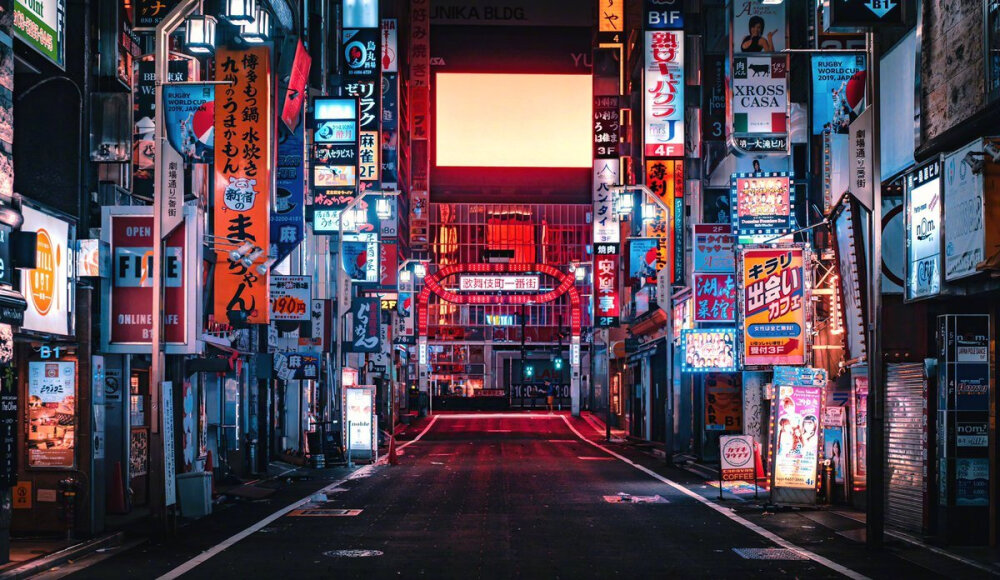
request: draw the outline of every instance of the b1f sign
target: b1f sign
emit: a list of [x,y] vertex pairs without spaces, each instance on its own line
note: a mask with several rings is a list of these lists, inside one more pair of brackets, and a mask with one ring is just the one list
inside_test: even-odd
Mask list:
[[654,31],[646,31],[644,106],[644,152],[646,157],[682,157],[684,153],[684,49],[684,34],[680,31]]
[[667,29],[678,30],[683,29],[684,24],[683,13],[683,0],[646,0],[645,3],[644,15],[645,29],[650,30],[663,30]]

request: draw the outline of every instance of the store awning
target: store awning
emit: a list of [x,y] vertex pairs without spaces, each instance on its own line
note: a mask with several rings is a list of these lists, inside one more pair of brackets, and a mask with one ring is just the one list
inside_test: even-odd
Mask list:
[[24,312],[27,307],[26,299],[18,292],[4,289],[0,289],[0,323],[16,326],[22,326],[24,319]]

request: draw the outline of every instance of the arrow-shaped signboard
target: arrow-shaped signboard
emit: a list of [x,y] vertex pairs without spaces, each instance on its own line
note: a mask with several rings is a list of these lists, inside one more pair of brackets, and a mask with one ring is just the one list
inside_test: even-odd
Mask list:
[[860,0],[831,0],[829,5],[830,15],[828,31],[855,31],[859,29],[873,29],[886,27],[901,26],[905,23],[905,17],[904,10],[913,0]]

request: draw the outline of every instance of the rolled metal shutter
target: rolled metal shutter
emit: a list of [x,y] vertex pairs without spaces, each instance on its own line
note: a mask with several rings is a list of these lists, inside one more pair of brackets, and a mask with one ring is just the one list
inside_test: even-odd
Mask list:
[[926,492],[927,464],[927,383],[922,363],[894,363],[887,366],[885,433],[886,449],[885,473],[886,477],[886,494],[885,513],[886,523],[902,530],[919,533],[924,529],[924,500]]

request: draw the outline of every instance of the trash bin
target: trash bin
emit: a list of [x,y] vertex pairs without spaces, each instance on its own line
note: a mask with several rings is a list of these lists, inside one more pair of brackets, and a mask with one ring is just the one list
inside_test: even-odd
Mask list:
[[200,518],[212,513],[212,501],[211,484],[212,472],[191,472],[177,475],[177,492],[182,517],[189,518]]

